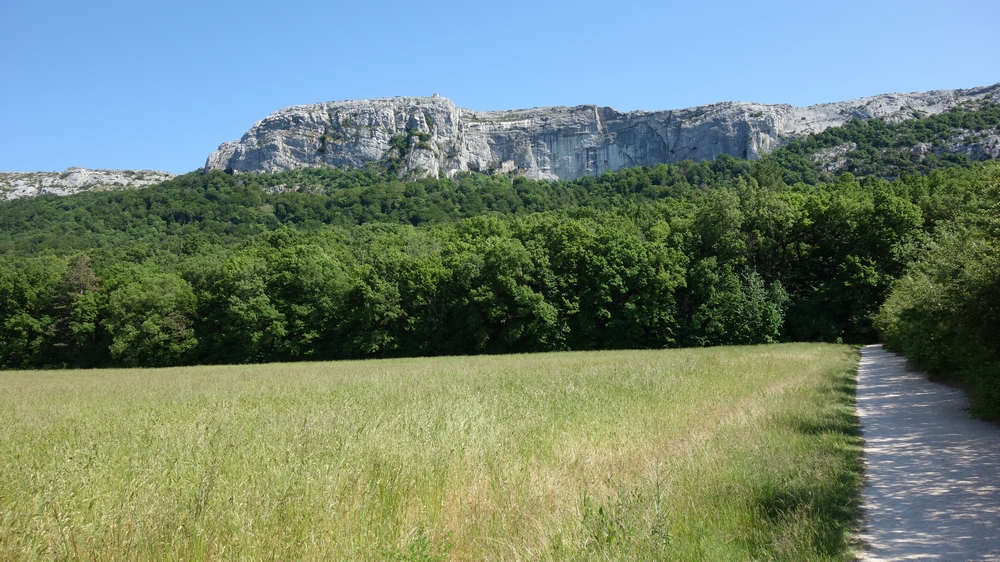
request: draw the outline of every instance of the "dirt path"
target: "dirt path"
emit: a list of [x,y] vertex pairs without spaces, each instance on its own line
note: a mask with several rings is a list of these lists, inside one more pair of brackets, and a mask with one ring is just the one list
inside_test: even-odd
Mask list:
[[966,399],[961,391],[928,381],[920,374],[907,371],[904,358],[892,354],[875,345],[863,348],[858,377],[857,407],[864,433],[867,481],[863,499],[866,519],[861,538],[869,547],[862,560],[876,561],[915,560],[970,561],[1000,560],[1000,428],[968,418]]

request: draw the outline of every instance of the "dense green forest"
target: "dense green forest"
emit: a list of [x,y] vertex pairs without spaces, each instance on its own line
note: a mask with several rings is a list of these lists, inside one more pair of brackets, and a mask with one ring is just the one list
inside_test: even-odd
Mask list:
[[[793,143],[754,163],[722,155],[714,161],[629,169],[568,181],[535,181],[513,175],[462,174],[456,178],[400,179],[383,171],[317,168],[270,174],[191,173],[145,189],[19,199],[0,206],[0,368],[185,364],[756,343],[783,340],[876,341],[875,325],[889,342],[943,373],[973,368],[954,357],[973,357],[957,343],[950,355],[924,357],[915,322],[941,314],[918,303],[935,284],[973,283],[944,303],[957,327],[983,295],[996,295],[996,166],[949,153],[906,150],[916,142],[945,148],[947,139],[1000,125],[999,106],[986,104],[899,123],[860,120]],[[812,155],[847,142],[854,143],[841,174],[832,178]],[[984,323],[975,344],[977,366],[997,361],[997,339]],[[949,336],[966,337],[965,328],[946,327]],[[889,305],[873,323],[890,290]],[[994,274],[973,275],[973,265]]]
[[904,352],[911,361],[932,374],[964,383],[970,389],[976,413],[984,417],[1000,420],[1000,164],[991,163],[986,176],[970,182],[967,197],[955,199],[952,219],[940,222],[924,241],[921,250],[894,284],[876,320],[876,325],[888,348]]

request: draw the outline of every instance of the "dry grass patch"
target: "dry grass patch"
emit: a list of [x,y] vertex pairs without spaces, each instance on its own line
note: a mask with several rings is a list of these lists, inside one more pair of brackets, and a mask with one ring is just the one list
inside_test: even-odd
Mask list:
[[494,560],[663,559],[667,560],[844,559],[859,488],[859,439],[851,402],[856,354],[844,345],[793,344],[757,347],[654,351],[629,351],[138,370],[10,372],[0,374],[0,558],[22,560],[63,558],[104,560],[135,559]]

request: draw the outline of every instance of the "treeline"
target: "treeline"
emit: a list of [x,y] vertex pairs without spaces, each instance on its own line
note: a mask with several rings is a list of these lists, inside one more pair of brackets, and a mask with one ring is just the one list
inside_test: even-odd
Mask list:
[[[919,139],[992,124],[997,107],[988,104],[910,123],[850,124],[753,163],[725,156],[710,162],[628,169],[570,181],[547,182],[506,175],[463,174],[454,179],[401,180],[375,170],[307,169],[268,175],[188,174],[146,189],[22,199],[0,204],[0,368],[161,365],[752,343],[786,340],[870,342],[882,337],[937,373],[964,373],[978,381],[996,381],[995,298],[996,166],[965,161],[888,181],[876,175],[825,178],[807,156],[811,150],[850,138],[862,148],[889,144],[910,133]],[[1000,403],[1000,392],[984,383],[984,402]],[[847,159],[859,171],[878,158]],[[808,165],[817,174],[789,184]],[[892,297],[873,323],[891,289]],[[806,158],[789,164],[788,154]]]
[[428,178],[404,182],[372,171],[316,168],[269,174],[190,173],[145,189],[82,193],[69,197],[45,196],[21,199],[0,205],[0,253],[29,255],[48,250],[66,251],[115,246],[140,240],[195,239],[218,244],[240,243],[245,238],[287,226],[307,230],[378,222],[419,226],[447,222],[488,214],[517,215],[579,207],[611,209],[626,203],[683,197],[693,191],[732,185],[737,177],[749,177],[751,163],[724,156],[711,163],[684,163],[632,169],[569,181],[548,182],[504,175],[464,174],[455,179]]
[[878,330],[890,349],[904,352],[911,361],[935,375],[965,383],[970,387],[977,414],[1000,420],[1000,167],[994,163],[987,167],[987,174],[974,183],[966,197],[955,198],[953,217],[940,223],[902,276],[897,280],[877,319]]
[[[214,241],[201,230],[177,236],[150,223],[149,216],[118,233],[135,238],[105,239],[117,243],[85,249],[4,255],[0,283],[0,362],[4,368],[55,366],[150,365],[610,348],[689,346],[794,340],[871,341],[871,321],[893,279],[902,272],[913,245],[959,193],[962,182],[975,182],[980,169],[897,181],[857,180],[848,174],[831,184],[785,186],[773,162],[760,161],[731,181],[710,189],[690,188],[684,195],[642,202],[626,199],[607,209],[580,206],[537,213],[494,214],[418,226],[380,222],[309,229],[282,224],[260,233]],[[635,178],[655,175],[659,169],[638,169],[603,177],[606,185],[631,185]]]
[[[517,215],[581,207],[608,210],[624,205],[697,196],[700,192],[721,187],[732,188],[740,177],[745,181],[752,177],[750,162],[724,155],[711,162],[690,162],[624,170],[568,181],[538,181],[507,175],[462,174],[454,179],[427,178],[408,182],[377,170],[304,169],[271,174],[190,173],[147,189],[82,193],[71,197],[43,196],[0,203],[0,254],[34,255],[46,251],[69,252],[113,247],[139,241],[186,245],[194,243],[237,244],[246,238],[284,227],[312,230],[377,222],[419,226],[451,222],[486,214]],[[766,160],[773,164],[767,180],[757,171],[757,182],[812,185],[837,182],[811,158],[815,153],[850,141],[858,147],[845,155],[845,169],[860,178],[921,176],[941,168],[969,168],[975,163],[963,154],[937,156],[911,151],[895,151],[919,142],[942,146],[959,131],[982,131],[1000,126],[1000,105],[985,103],[979,106],[957,108],[940,115],[894,123],[879,121],[855,121],[791,143],[773,152]]]

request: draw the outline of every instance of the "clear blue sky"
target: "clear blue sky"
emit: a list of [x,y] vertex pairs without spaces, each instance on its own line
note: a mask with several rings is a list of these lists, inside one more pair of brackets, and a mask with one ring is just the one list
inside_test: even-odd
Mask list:
[[221,142],[238,139],[253,123],[281,107],[322,101],[439,93],[464,107],[479,110],[592,103],[627,110],[671,109],[730,100],[806,105],[886,93],[974,87],[1000,82],[1000,3],[995,0],[905,1],[605,1],[401,2],[393,0],[361,2],[287,0],[283,2],[32,0],[0,0],[0,171],[60,171],[68,167],[156,169],[179,173],[195,170]]

